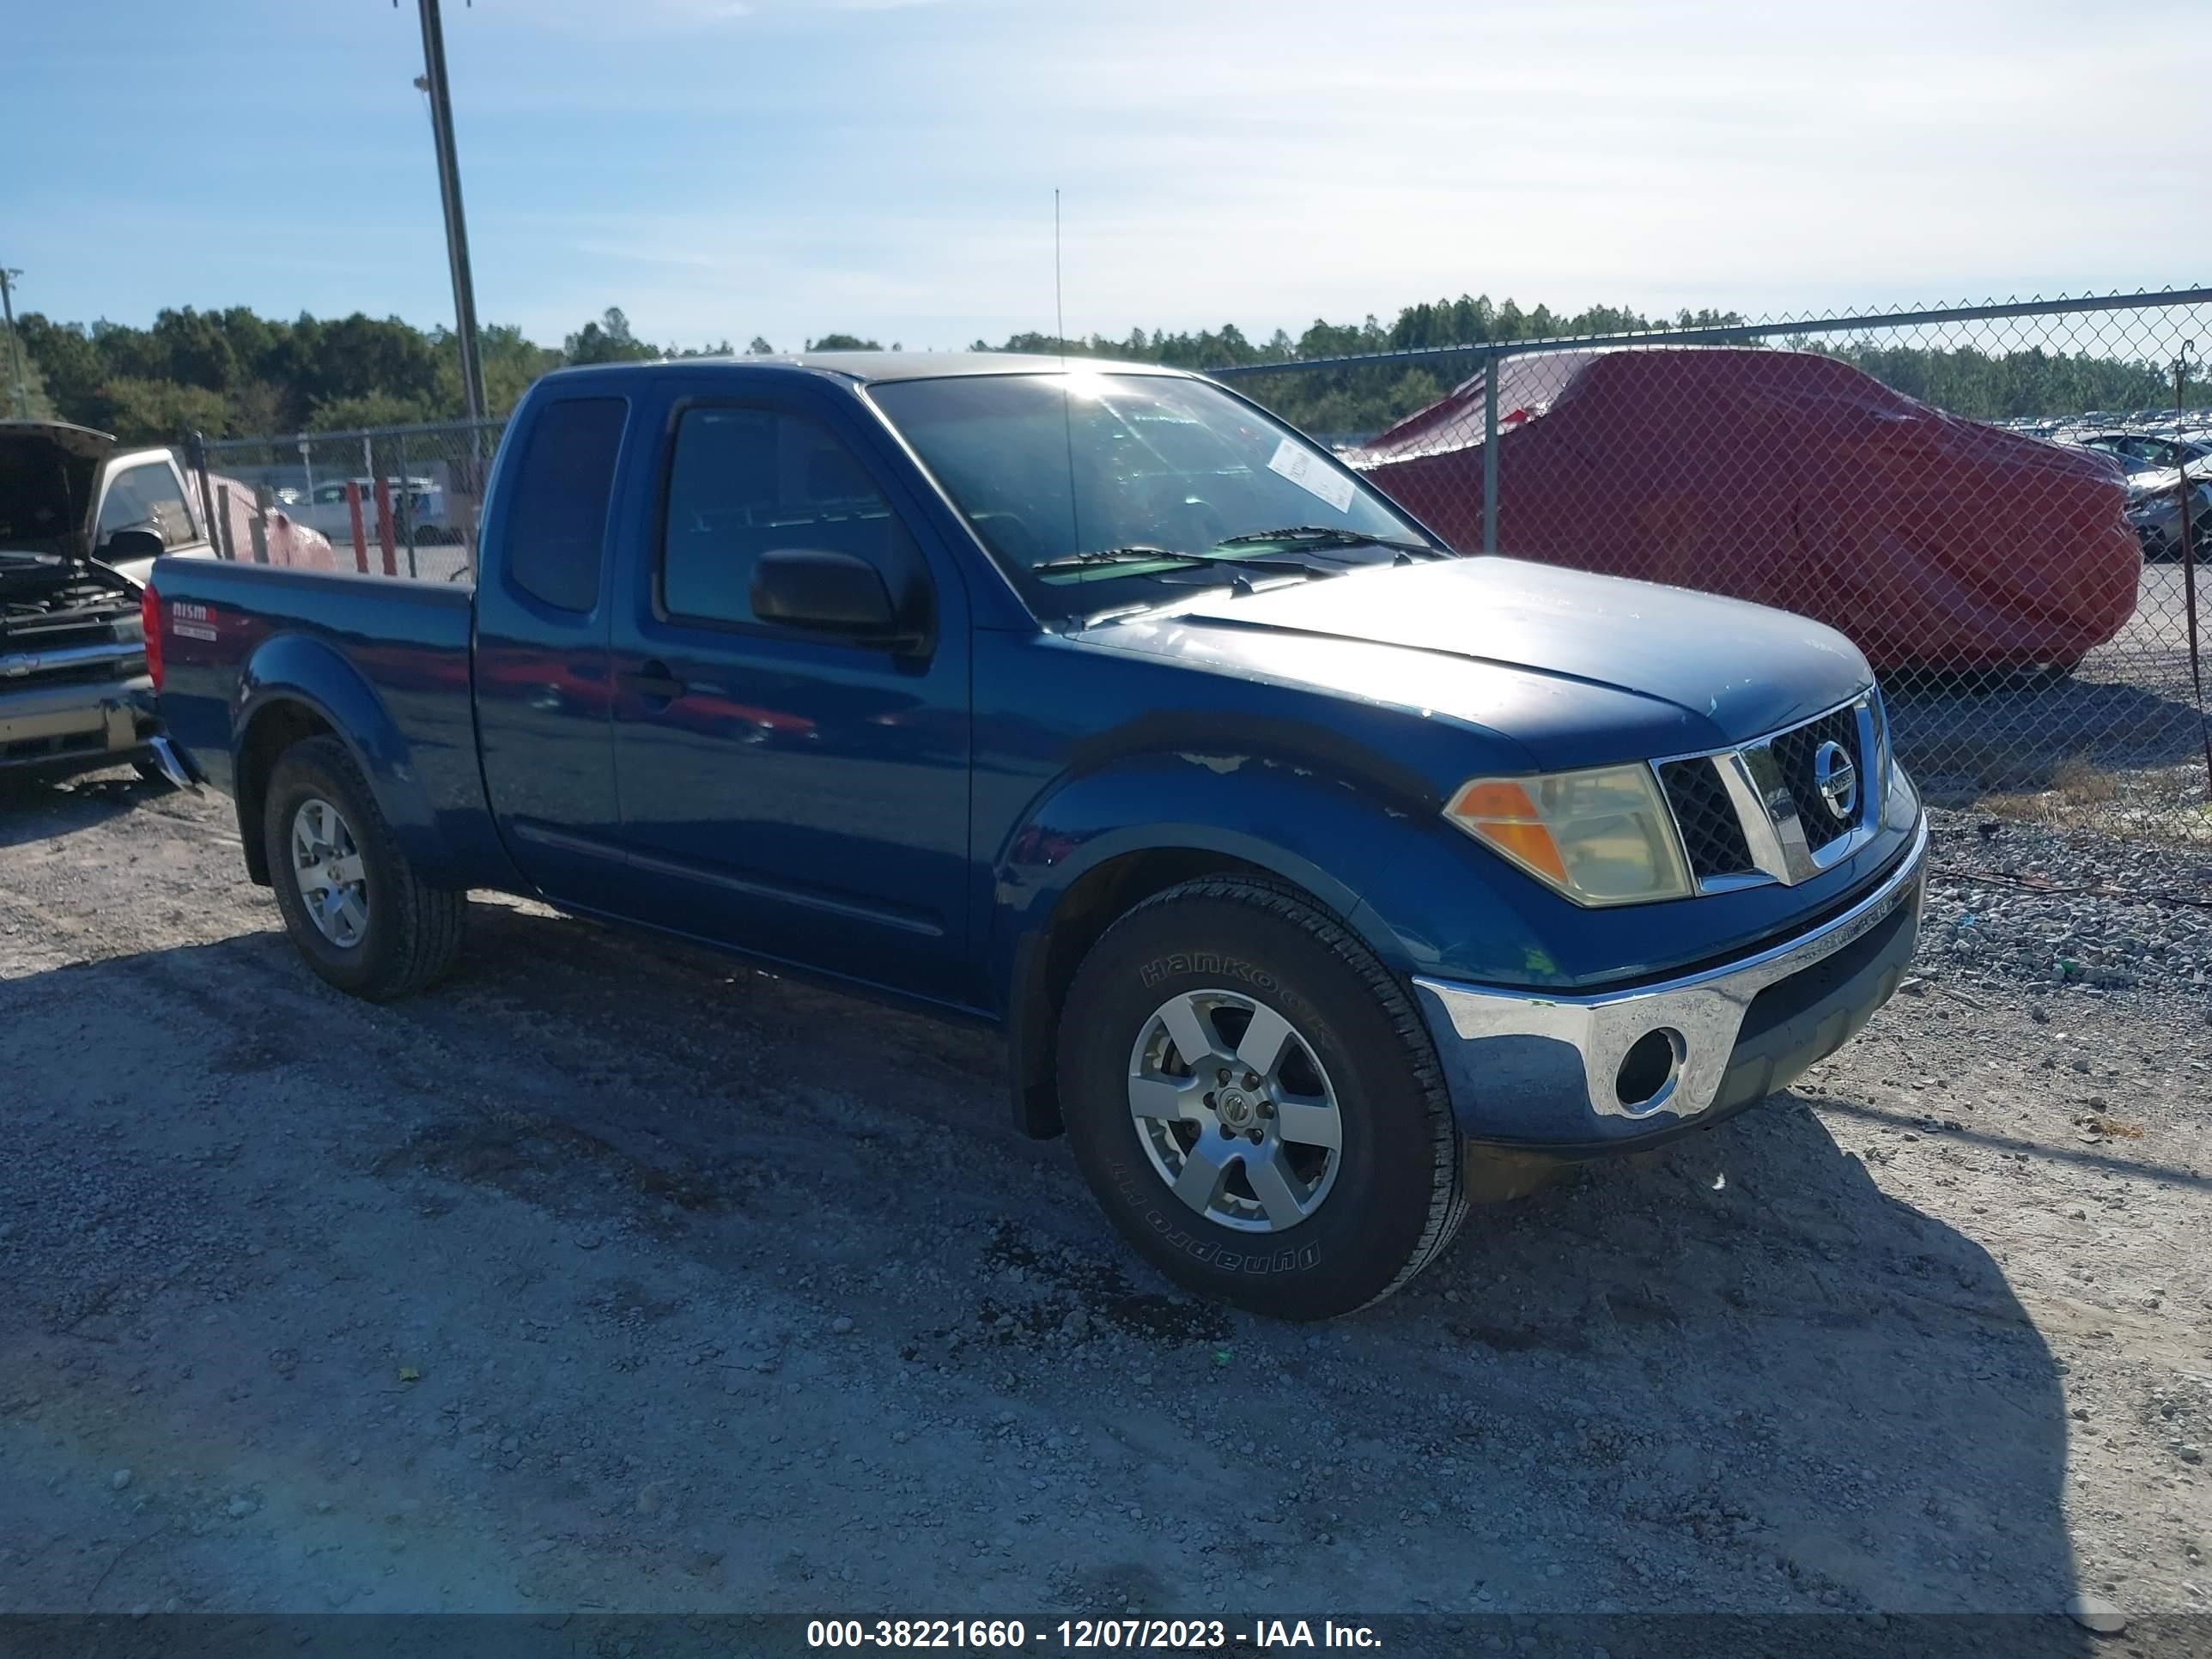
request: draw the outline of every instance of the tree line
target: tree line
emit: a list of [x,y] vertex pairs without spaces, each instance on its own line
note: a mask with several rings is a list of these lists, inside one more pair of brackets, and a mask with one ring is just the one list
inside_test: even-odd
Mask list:
[[[2117,413],[2172,407],[2175,389],[2168,366],[2145,362],[2050,352],[2039,346],[1994,354],[1967,347],[1937,348],[1853,343],[1842,346],[1792,338],[1778,343],[1824,353],[1848,362],[1899,392],[1954,413],[1986,420],[2099,411]],[[2204,384],[2184,386],[2187,404],[2198,407],[2207,401]]]
[[[339,430],[457,419],[464,410],[458,345],[450,330],[419,330],[396,318],[266,319],[246,307],[163,310],[149,327],[60,322],[33,311],[17,324],[34,415],[93,425],[129,442],[170,442],[197,428],[212,439]],[[1257,340],[1232,324],[1199,331],[1133,329],[1126,337],[1068,338],[1024,331],[973,349],[1116,357],[1200,369],[1580,335],[1739,324],[1738,314],[1710,310],[1654,319],[1621,307],[1597,307],[1571,313],[1465,295],[1403,307],[1393,322],[1315,323],[1295,337],[1282,329]],[[2153,362],[2030,349],[1991,355],[1975,349],[1826,343],[1808,337],[1776,343],[1838,355],[1899,390],[1963,415],[1988,419],[2155,406],[2172,398],[2165,369]],[[1324,434],[1371,434],[1442,396],[1474,362],[1431,359],[1309,370],[1247,380],[1242,387],[1304,429]],[[552,347],[534,343],[512,325],[483,328],[479,349],[490,409],[503,414],[536,378],[560,365],[732,354],[729,341],[690,347],[642,341],[619,308],[610,308]],[[836,331],[803,342],[804,350],[880,350],[878,340]],[[744,350],[769,355],[776,348],[757,335]]]

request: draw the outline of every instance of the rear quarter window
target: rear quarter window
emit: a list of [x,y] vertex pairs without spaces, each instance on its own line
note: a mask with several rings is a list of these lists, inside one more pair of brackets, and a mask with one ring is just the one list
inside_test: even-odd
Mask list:
[[547,403],[536,412],[514,480],[503,541],[505,577],[516,587],[549,606],[579,614],[592,611],[599,597],[615,465],[627,412],[627,400],[617,398],[577,398]]
[[125,468],[112,477],[100,507],[95,531],[95,546],[101,545],[118,529],[141,526],[154,529],[167,549],[186,545],[198,539],[198,529],[178,475],[167,462],[146,462]]

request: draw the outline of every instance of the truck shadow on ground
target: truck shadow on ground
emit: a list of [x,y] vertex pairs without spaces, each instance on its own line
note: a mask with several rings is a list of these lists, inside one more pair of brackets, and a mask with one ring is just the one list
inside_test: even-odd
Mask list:
[[145,780],[127,770],[78,776],[60,781],[0,773],[0,850],[88,829],[131,811],[142,804],[173,793],[168,784]]
[[[1720,1128],[1473,1217],[1452,1252],[1405,1293],[1370,1313],[1320,1328],[1268,1323],[1189,1302],[1143,1270],[1092,1210],[1064,1149],[1018,1137],[992,1070],[993,1042],[703,956],[502,906],[481,905],[456,979],[418,1001],[368,1010],[314,981],[274,933],[90,963],[0,986],[0,1017],[54,1000],[137,1007],[222,1086],[345,1140],[370,1102],[414,1124],[388,1152],[330,1156],[331,1186],[370,1175],[408,1230],[488,1187],[564,1218],[617,1218],[667,1265],[638,1291],[684,1310],[706,1283],[756,1281],[764,1260],[791,1262],[793,1279],[924,1247],[929,1280],[840,1292],[872,1345],[793,1335],[783,1363],[797,1372],[811,1342],[842,1378],[913,1365],[982,1409],[1028,1401],[1113,1440],[1117,1500],[1224,1524],[1230,1562],[1309,1551],[1321,1589],[1459,1607],[1480,1584],[1513,1610],[2055,1613],[2076,1588],[2063,1511],[2068,1423],[2057,1362],[1996,1260],[1965,1233],[1882,1192],[1850,1144],[1865,1131],[1785,1094]],[[1144,1585],[1146,1534],[1115,1529],[1096,1561],[1043,1599],[1073,1607],[1121,1578]],[[2060,1621],[2008,1637],[2010,1653],[2075,1652],[2089,1638]],[[529,1372],[534,1355],[488,1322],[479,1358]],[[888,1470],[928,1477],[922,1452],[878,1447]],[[311,1162],[285,1204],[326,1205]],[[1234,1436],[1200,1404],[1227,1389],[1236,1401]],[[263,1032],[313,1028],[319,1042],[295,1054]],[[447,1297],[499,1299],[464,1269]],[[1618,1629],[1583,1634],[1616,1654],[1641,1651]],[[1725,1631],[1701,1626],[1698,1650],[1723,1652]]]
[[[1334,1389],[1347,1425],[1371,1419],[1361,1383],[1386,1376],[1407,1406],[1431,1397],[1455,1403],[1364,1434],[1418,1439],[1481,1469],[1480,1503],[1571,1564],[1595,1542],[1577,1518],[1596,1507],[1650,1545],[1647,1577],[1630,1551],[1622,1595],[1700,1604],[1718,1567],[1734,1595],[1808,1608],[2055,1612],[2076,1588],[2063,1510],[2068,1419],[2057,1362],[1996,1261],[1965,1233],[1883,1192],[1848,1140],[1866,1139],[1864,1126],[1794,1094],[1642,1158],[1592,1168],[1531,1199],[1475,1212],[1451,1254],[1397,1299],[1322,1333],[1322,1355],[1355,1359],[1349,1379],[1315,1357],[1305,1330],[1225,1314],[1171,1292],[1127,1253],[1090,1207],[1064,1149],[1021,1139],[1008,1124],[991,1041],[739,969],[714,996],[640,983],[618,1015],[624,1045],[651,1044],[773,1100],[818,1081],[822,1030],[835,1028],[847,1092],[888,1108],[887,1121],[864,1153],[890,1166],[951,1128],[1002,1143],[1000,1153],[950,1160],[934,1203],[968,1214],[960,1244],[978,1286],[963,1304],[909,1320],[915,1358],[977,1371],[1066,1364],[1088,1331],[1200,1358],[1252,1346],[1278,1357],[1282,1410],[1295,1415],[1308,1389]],[[542,967],[557,951],[603,988],[617,955],[668,963],[679,975],[720,960],[510,912],[484,918],[472,963],[479,981],[521,981],[556,1024],[610,1018],[550,989]],[[708,1113],[693,1121],[701,1135],[746,1137],[752,1127]],[[826,1167],[845,1168],[854,1146],[832,1127],[818,1149]],[[2080,1632],[2041,1630],[2033,1650],[2067,1651]],[[1042,1163],[1041,1204],[1012,1173]],[[1334,1500],[1316,1490],[1308,1522],[1318,1530]],[[929,1226],[933,1205],[915,1202],[911,1224]]]
[[[1621,1164],[1598,1167],[1516,1206],[1478,1213],[1420,1299],[1445,1304],[1389,1316],[1409,1340],[1436,1317],[1468,1353],[1495,1355],[1497,1372],[1517,1372],[1534,1413],[1573,1418],[1565,1448],[1615,1465],[1606,1500],[1661,1530],[1684,1529],[1717,1556],[1764,1557],[1815,1607],[2055,1610],[2075,1589],[2063,1509],[2068,1422],[2057,1363],[1995,1259],[1966,1234],[1884,1193],[1811,1100],[1785,1093],[1721,1127]],[[1612,1429],[1581,1429],[1609,1407],[1620,1413]]]

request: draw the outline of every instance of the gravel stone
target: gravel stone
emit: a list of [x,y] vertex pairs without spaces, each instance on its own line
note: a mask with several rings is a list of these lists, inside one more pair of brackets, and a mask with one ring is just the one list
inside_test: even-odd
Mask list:
[[2084,1628],[2100,1635],[2119,1634],[2126,1628],[2126,1618],[2116,1605],[2100,1596],[2085,1594],[2070,1597],[2065,1606],[2069,1617]]
[[[1030,1142],[1005,1123],[995,1042],[514,902],[477,902],[458,973],[426,997],[374,1008],[336,994],[295,961],[265,892],[244,880],[228,801],[144,789],[127,772],[0,796],[0,1027],[9,1036],[0,1441],[0,1553],[10,1606],[124,1610],[428,1612],[720,1611],[799,1605],[895,1618],[922,1606],[1321,1617],[1349,1610],[1547,1617],[1609,1609],[1720,1615],[2129,1605],[2136,1621],[2201,1606],[2212,1485],[2184,1455],[2211,1438],[2212,1231],[2211,914],[2147,896],[2212,890],[2203,856],[1938,811],[1918,981],[1797,1086],[1719,1126],[1482,1213],[1405,1295],[1326,1328],[1282,1326],[1192,1304],[1142,1267],[1095,1211],[1060,1142]],[[178,1446],[145,1498],[110,1486],[152,1443]]]

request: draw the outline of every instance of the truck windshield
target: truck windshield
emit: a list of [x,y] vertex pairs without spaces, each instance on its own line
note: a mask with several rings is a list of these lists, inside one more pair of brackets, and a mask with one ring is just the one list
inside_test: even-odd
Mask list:
[[1171,376],[1074,370],[876,383],[868,394],[909,444],[1039,615],[1059,620],[1173,597],[1164,587],[1220,585],[1244,565],[1252,581],[1443,552],[1370,488],[1344,472],[1310,441],[1206,382]]

